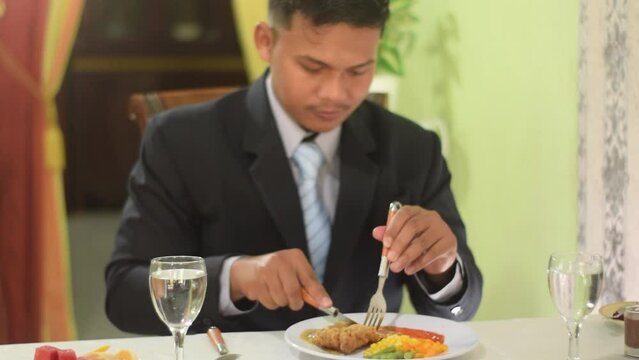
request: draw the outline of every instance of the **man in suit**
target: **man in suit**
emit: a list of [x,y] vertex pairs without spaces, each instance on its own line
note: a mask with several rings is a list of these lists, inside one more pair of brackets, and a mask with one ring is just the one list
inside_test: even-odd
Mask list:
[[[209,282],[205,302],[192,330],[203,331],[213,323],[225,331],[284,329],[297,321],[319,315],[318,311],[304,304],[301,294],[303,288],[323,306],[335,305],[345,312],[365,312],[376,287],[382,243],[389,246],[390,274],[384,290],[389,312],[398,312],[402,298],[402,286],[407,283],[414,308],[420,313],[460,320],[472,318],[481,300],[482,278],[466,241],[465,231],[450,188],[450,176],[436,135],[407,120],[365,100],[375,69],[376,50],[388,12],[387,0],[269,0],[270,23],[257,24],[254,41],[262,58],[270,63],[270,70],[251,86],[215,101],[176,109],[157,116],[146,129],[139,159],[130,176],[129,193],[113,254],[107,268],[107,316],[122,330],[140,333],[166,333],[149,300],[148,273],[150,258],[167,255],[198,255],[205,258]],[[306,179],[306,165],[296,156],[302,147],[312,147],[318,156],[319,171],[310,203],[300,184]],[[385,225],[389,203],[396,200],[407,204]],[[309,221],[321,223],[312,231]],[[318,209],[310,216],[309,208]]]

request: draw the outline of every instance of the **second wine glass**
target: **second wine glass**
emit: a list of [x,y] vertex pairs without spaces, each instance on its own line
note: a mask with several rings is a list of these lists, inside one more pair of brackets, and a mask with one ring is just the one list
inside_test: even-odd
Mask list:
[[205,297],[207,285],[207,275],[204,261],[201,257],[189,256],[166,256],[152,259],[149,274],[149,288],[154,307],[159,317],[167,326],[173,335],[175,344],[175,360],[183,360],[183,346],[186,333],[189,327],[200,312]]
[[550,294],[555,306],[566,323],[570,338],[568,360],[579,360],[579,337],[583,320],[594,308],[601,293],[603,278],[603,262],[601,256],[579,252],[554,253],[550,257],[547,271]]

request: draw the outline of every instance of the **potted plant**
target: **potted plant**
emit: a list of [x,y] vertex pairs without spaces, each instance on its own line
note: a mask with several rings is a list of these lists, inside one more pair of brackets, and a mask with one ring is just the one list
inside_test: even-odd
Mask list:
[[404,58],[412,49],[414,45],[416,36],[413,27],[419,21],[413,10],[416,0],[390,0],[390,16],[386,24],[382,38],[379,45],[377,56],[377,71],[371,89],[373,97],[381,96],[386,98],[382,101],[390,110],[395,110],[397,94],[397,87],[398,77],[404,76]]
[[399,76],[403,76],[404,72],[404,66],[403,57],[412,51],[416,35],[412,28],[419,20],[413,12],[413,8],[416,0],[390,0],[390,16],[386,24],[383,36],[380,42],[378,50],[377,69],[378,73],[385,73]]

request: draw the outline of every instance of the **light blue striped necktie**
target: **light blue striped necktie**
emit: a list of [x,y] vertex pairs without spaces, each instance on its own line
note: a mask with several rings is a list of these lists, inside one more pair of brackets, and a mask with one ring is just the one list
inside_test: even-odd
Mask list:
[[312,265],[319,280],[323,281],[327,257],[330,245],[331,237],[331,224],[327,213],[321,200],[317,181],[319,170],[324,161],[324,157],[322,151],[316,143],[312,141],[303,141],[294,152],[292,158],[299,170],[299,175],[297,181],[299,195],[304,218],[306,236]]

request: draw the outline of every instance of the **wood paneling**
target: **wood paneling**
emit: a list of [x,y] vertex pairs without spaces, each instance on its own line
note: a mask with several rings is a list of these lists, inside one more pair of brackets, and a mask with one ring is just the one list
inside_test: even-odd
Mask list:
[[65,184],[68,210],[74,211],[112,208],[120,208],[126,198],[126,180],[138,153],[140,135],[136,124],[130,121],[127,114],[128,98],[132,93],[185,88],[244,85],[246,80],[228,1],[192,0],[92,0],[87,3],[67,75],[58,99],[61,123],[65,134],[67,157]]

